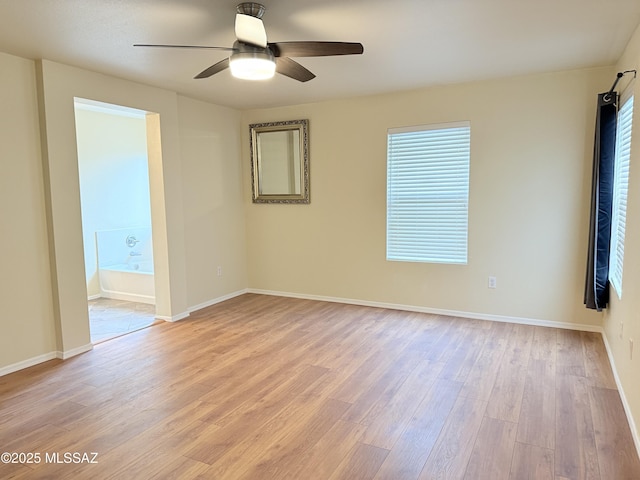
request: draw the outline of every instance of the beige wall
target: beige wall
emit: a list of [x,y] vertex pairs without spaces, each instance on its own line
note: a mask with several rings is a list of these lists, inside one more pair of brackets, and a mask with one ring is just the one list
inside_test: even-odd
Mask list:
[[[214,299],[245,289],[247,285],[246,242],[243,200],[242,169],[240,161],[240,112],[179,96],[179,113],[184,209],[185,241],[188,303],[191,308],[205,304]],[[222,275],[218,277],[218,266],[222,269]]]
[[177,115],[177,94],[43,60],[37,62],[43,155],[45,168],[45,185],[49,210],[49,236],[54,288],[54,312],[60,333],[59,351],[74,353],[90,347],[83,253],[77,151],[75,128],[74,97],[131,107],[159,114],[161,118],[159,128],[162,139],[160,156],[149,152],[152,217],[154,243],[157,314],[166,319],[184,315],[187,309],[185,279],[180,156]]
[[[447,311],[597,326],[602,316],[586,310],[582,302],[586,248],[595,94],[611,81],[612,69],[605,68],[530,76],[290,107],[245,111],[242,121],[245,134],[250,123],[306,118],[310,120],[311,205],[258,205],[250,203],[249,151],[243,144],[248,240],[249,286],[253,289],[396,304]],[[471,156],[469,230],[469,260],[466,266],[391,262],[385,261],[386,157],[386,133],[390,127],[469,120],[471,124]],[[488,275],[497,276],[497,290],[487,289]]]
[[[637,426],[640,421],[640,383],[639,379],[640,363],[640,200],[640,80],[630,87],[634,89],[634,111],[628,193],[623,274],[622,298],[618,299],[615,289],[610,289],[610,303],[604,318],[605,333],[620,381],[623,387],[628,409],[636,423],[635,435],[636,441],[640,440],[640,433]],[[622,71],[632,69],[640,70],[640,26],[636,31],[617,66],[616,71]],[[619,82],[620,91],[628,85],[627,76]],[[636,342],[632,358],[629,345],[629,338]]]
[[21,362],[27,359],[49,354],[56,350],[56,335],[53,317],[52,288],[49,271],[47,237],[43,182],[39,142],[38,114],[35,79],[35,67],[32,61],[0,53],[0,143],[0,246],[2,262],[0,278],[0,303],[2,310],[0,321],[0,367]]
[[[163,299],[158,298],[158,314],[167,318],[180,318],[199,305],[211,303],[246,288],[246,256],[240,159],[239,112],[180,97],[175,93],[43,60],[37,62],[0,53],[0,92],[3,108],[0,114],[1,189],[0,245],[5,253],[0,286],[0,303],[4,307],[0,324],[0,374],[55,356],[66,357],[90,348],[84,268],[77,155],[74,119],[74,96],[154,112],[147,116],[149,139],[149,163],[155,252],[161,249],[160,264],[156,261],[156,277],[162,276]],[[217,277],[217,265],[223,266],[223,276]]]

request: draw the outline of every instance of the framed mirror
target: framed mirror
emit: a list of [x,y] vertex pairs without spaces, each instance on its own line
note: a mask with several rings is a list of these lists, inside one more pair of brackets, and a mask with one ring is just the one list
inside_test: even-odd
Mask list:
[[251,176],[254,203],[293,203],[306,204],[310,203],[309,184],[308,119],[298,120],[252,124],[250,126]]

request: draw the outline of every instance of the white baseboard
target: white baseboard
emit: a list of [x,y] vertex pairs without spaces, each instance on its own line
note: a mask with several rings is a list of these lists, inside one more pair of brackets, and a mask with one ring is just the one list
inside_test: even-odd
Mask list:
[[122,292],[115,291],[103,290],[99,297],[125,301],[149,304],[155,304],[155,297],[146,295],[138,294],[134,294]]
[[638,455],[640,456],[640,434],[636,425],[630,406],[628,402],[617,371],[613,354],[605,331],[602,328],[602,336],[615,380],[627,419]]
[[249,292],[249,289],[243,289],[238,291],[218,297],[212,300],[207,301],[191,307],[187,310],[191,313],[227,300],[231,299]]
[[234,292],[230,293],[202,303],[189,307],[187,311],[170,317],[166,316],[158,315],[157,314],[155,318],[162,320],[171,322],[175,322],[189,317],[191,313],[195,312],[202,309],[222,302],[236,297],[243,294],[248,293],[248,289],[244,289]]
[[6,375],[13,373],[20,370],[25,369],[50,360],[58,358],[57,356],[57,352],[49,352],[49,353],[30,358],[4,367],[0,368],[0,377]]
[[90,295],[87,297],[88,301],[95,300],[103,297],[102,296],[99,292],[98,294]]
[[155,315],[155,318],[161,320],[170,322],[174,322],[182,320],[190,316],[190,312],[183,312],[176,315],[171,316]]
[[80,354],[84,353],[93,349],[93,344],[89,343],[80,347],[77,347],[73,349],[62,351],[56,351],[56,358],[64,360],[68,359]]
[[585,331],[594,332],[602,332],[602,328],[599,326],[527,318],[459,311],[441,309],[419,306],[389,303],[368,301],[364,300],[303,294],[255,289],[248,289],[248,293],[279,296],[304,299],[356,305],[423,313],[472,319],[511,323]]
[[74,356],[84,353],[93,349],[93,344],[88,344],[86,345],[65,351],[55,351],[44,354],[0,368],[0,377],[21,370],[55,359],[60,359],[65,360]]

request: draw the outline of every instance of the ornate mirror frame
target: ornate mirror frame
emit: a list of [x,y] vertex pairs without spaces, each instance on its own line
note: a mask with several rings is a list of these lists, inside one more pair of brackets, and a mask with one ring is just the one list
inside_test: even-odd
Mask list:
[[250,124],[251,175],[253,199],[254,203],[310,204],[310,193],[308,119]]

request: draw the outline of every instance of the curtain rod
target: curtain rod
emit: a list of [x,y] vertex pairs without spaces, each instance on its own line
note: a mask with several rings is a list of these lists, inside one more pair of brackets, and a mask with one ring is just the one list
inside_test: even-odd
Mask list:
[[623,72],[618,72],[615,80],[611,88],[607,93],[610,95],[614,90],[617,85],[618,81],[626,74],[629,73],[633,73],[635,79],[637,74],[636,70],[627,70]]

